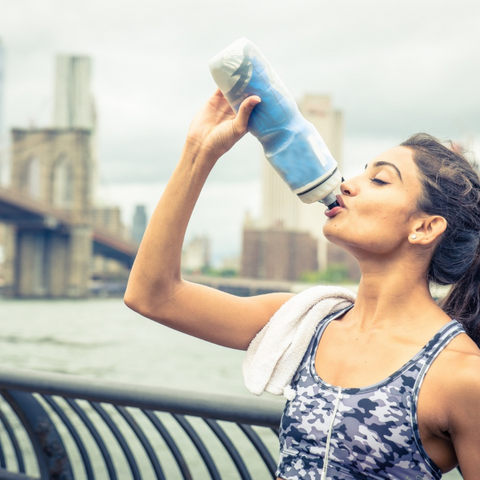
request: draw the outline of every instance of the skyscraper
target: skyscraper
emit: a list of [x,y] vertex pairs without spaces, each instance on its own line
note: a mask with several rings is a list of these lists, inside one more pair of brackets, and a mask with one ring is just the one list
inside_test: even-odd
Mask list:
[[56,58],[55,73],[54,110],[53,127],[57,129],[85,129],[90,132],[91,144],[91,179],[90,184],[92,198],[95,198],[98,182],[98,162],[96,128],[96,119],[93,96],[91,92],[91,59],[87,56],[58,55]]
[[0,37],[0,185],[3,180],[5,160],[6,144],[6,135],[4,121],[4,111],[5,99],[4,95],[5,75],[5,53],[2,42]]
[[2,40],[0,37],[0,135],[4,136],[3,135],[4,121],[3,117],[4,101],[4,76],[5,66],[4,64],[5,60],[5,55]]
[[132,239],[137,243],[140,244],[146,229],[147,225],[147,217],[145,205],[137,205],[134,212],[132,229],[131,234]]
[[54,128],[84,128],[90,130],[94,130],[95,126],[95,120],[92,95],[90,86],[91,80],[91,59],[86,56],[77,56],[59,55],[56,59],[54,121]]
[[189,273],[200,273],[204,267],[210,267],[210,239],[206,236],[196,236],[184,244],[182,249],[181,264],[182,271]]

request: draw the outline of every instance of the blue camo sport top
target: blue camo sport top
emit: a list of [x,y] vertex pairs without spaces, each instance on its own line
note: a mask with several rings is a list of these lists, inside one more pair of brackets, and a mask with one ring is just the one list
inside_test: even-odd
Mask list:
[[284,480],[370,480],[375,479],[422,480],[439,479],[442,475],[440,470],[427,455],[420,440],[416,410],[419,391],[426,372],[438,355],[453,338],[465,330],[455,319],[440,329],[420,352],[387,379],[370,386],[359,388],[346,388],[336,387],[325,382],[317,375],[315,367],[315,354],[321,337],[328,324],[347,311],[350,307],[321,320],[292,382],[296,397],[287,403],[282,417],[280,435],[280,460],[276,475]]

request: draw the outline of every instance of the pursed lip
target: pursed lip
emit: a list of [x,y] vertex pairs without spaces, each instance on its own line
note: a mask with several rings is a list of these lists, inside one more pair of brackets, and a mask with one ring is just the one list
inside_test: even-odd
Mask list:
[[332,218],[334,217],[343,210],[347,208],[345,204],[341,195],[336,195],[337,203],[338,201],[338,206],[336,206],[330,210],[328,208],[325,212],[325,214],[328,218]]
[[347,208],[344,202],[342,195],[336,195],[336,197],[337,201],[340,206],[340,207],[345,208]]

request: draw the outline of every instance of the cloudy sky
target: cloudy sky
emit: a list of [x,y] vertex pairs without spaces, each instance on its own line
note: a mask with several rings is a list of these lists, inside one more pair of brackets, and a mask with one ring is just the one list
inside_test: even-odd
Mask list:
[[[335,106],[345,112],[345,160],[349,174],[376,154],[417,131],[426,131],[445,138],[453,138],[476,149],[480,138],[480,4],[477,0],[289,0],[171,0],[0,0],[0,33],[6,53],[6,79],[4,91],[4,115],[7,126],[49,126],[52,117],[54,59],[56,54],[84,54],[92,57],[94,67],[92,85],[98,109],[101,195],[104,201],[121,203],[128,223],[134,203],[145,203],[151,209],[176,163],[190,120],[215,87],[208,69],[208,59],[242,35],[254,42],[263,52],[295,97],[299,98],[306,93],[326,93],[331,95]],[[247,138],[218,165],[209,182],[205,196],[198,207],[190,233],[208,233],[212,238],[217,255],[238,252],[241,216],[247,207],[255,213],[259,208],[260,148],[254,139]],[[231,199],[229,207],[219,207],[226,195]]]

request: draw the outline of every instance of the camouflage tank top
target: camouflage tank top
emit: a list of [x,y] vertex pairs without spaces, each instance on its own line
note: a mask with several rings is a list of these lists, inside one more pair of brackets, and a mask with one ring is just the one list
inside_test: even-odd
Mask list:
[[440,329],[420,352],[396,372],[384,380],[373,385],[360,388],[341,388],[328,384],[317,375],[315,367],[315,355],[321,336],[329,323],[347,311],[349,307],[328,317],[321,321],[292,382],[295,397],[286,404],[281,423],[280,436],[280,460],[276,475],[284,480],[368,480],[377,479],[428,480],[441,478],[441,471],[428,456],[420,440],[417,418],[417,401],[420,388],[427,371],[437,356],[453,338],[465,330],[455,319]]

